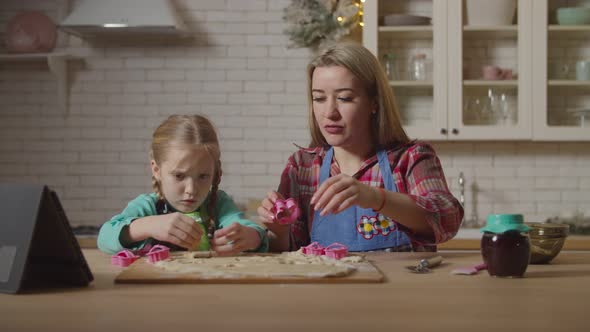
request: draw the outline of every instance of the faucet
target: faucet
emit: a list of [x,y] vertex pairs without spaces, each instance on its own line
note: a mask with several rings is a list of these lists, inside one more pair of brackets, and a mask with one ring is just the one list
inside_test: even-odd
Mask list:
[[[477,212],[477,193],[478,189],[476,181],[472,181],[471,185],[472,195],[471,206],[472,204],[472,213],[470,218],[466,220],[466,213],[464,213],[462,220],[462,226],[467,227],[479,227],[479,222]],[[465,178],[463,172],[460,172],[459,175],[458,180],[460,191],[459,202],[465,210]]]

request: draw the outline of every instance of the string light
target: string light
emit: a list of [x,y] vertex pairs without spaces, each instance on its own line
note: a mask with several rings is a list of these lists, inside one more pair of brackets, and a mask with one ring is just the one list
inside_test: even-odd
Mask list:
[[359,26],[364,27],[364,14],[364,4],[365,0],[359,0],[361,1],[354,4],[358,7],[359,7],[358,13],[359,17]]

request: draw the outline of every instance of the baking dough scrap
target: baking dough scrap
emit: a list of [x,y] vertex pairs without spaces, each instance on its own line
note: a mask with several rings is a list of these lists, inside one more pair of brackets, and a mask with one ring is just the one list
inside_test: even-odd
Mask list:
[[337,260],[324,256],[305,255],[300,251],[294,252],[284,252],[278,255],[264,256],[250,256],[246,255],[226,257],[220,257],[202,258],[203,256],[191,252],[175,253],[169,259],[157,262],[154,265],[168,272],[187,274],[197,273],[203,278],[265,277],[339,277],[348,275],[357,269],[356,264],[364,261],[364,256],[350,256]]

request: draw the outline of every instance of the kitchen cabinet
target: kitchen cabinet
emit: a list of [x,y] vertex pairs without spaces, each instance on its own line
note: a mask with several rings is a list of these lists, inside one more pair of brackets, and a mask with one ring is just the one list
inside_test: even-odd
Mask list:
[[[393,59],[397,66],[389,82],[394,90],[404,127],[411,137],[432,140],[590,140],[590,112],[583,123],[578,111],[590,103],[587,97],[590,87],[587,82],[563,79],[557,80],[547,76],[547,66],[555,67],[552,61],[552,40],[560,41],[560,36],[578,38],[581,45],[588,45],[589,26],[569,27],[548,24],[553,8],[566,5],[566,1],[552,0],[516,0],[516,16],[511,24],[489,25],[467,25],[465,0],[429,0],[407,1],[366,0],[364,4],[363,44],[383,61]],[[430,25],[385,26],[383,17],[392,14],[429,16],[433,19]],[[412,80],[412,56],[426,54],[429,73],[426,80]],[[495,76],[483,78],[485,67],[497,72]],[[575,103],[570,99],[572,95],[576,97]]]
[[[380,24],[379,18],[387,13],[404,14],[413,3],[406,1],[389,1],[368,0],[364,1],[364,17],[363,40],[364,45],[382,60],[388,53],[393,55],[397,74],[390,78],[390,84],[394,89],[404,127],[411,137],[418,137],[422,139],[446,139],[448,135],[448,125],[447,121],[448,107],[447,102],[448,94],[446,84],[442,84],[447,80],[447,5],[445,1],[429,1],[429,8],[423,9],[419,14],[432,17],[432,25],[386,26]],[[429,74],[426,80],[411,80],[408,65],[415,54],[426,54]]]
[[559,141],[590,141],[590,80],[580,80],[576,78],[576,62],[590,60],[590,25],[558,25],[555,19],[557,7],[581,6],[583,2],[572,3],[571,1],[551,0],[534,0],[532,10],[532,19],[533,32],[532,46],[535,51],[535,55],[532,59],[533,73],[533,96],[547,96],[540,98],[533,98],[533,106],[534,138],[538,140]]
[[[532,138],[531,108],[531,60],[532,55],[531,44],[531,23],[530,11],[532,0],[517,0],[516,25],[476,26],[465,25],[462,20],[464,6],[462,0],[446,0],[448,8],[448,72],[447,81],[449,98],[448,105],[448,126],[457,134],[450,139],[491,139],[528,140]],[[490,80],[482,79],[484,66],[492,65],[513,71],[516,79]]]
[[65,53],[33,53],[29,54],[0,54],[0,62],[40,62],[38,61],[46,62],[50,71],[56,79],[59,108],[66,114],[68,110],[68,77],[67,64],[68,60],[74,59],[74,57]]

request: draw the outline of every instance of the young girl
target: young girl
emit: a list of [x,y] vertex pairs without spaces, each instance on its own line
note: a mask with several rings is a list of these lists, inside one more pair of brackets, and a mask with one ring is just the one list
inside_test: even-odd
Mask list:
[[151,149],[151,168],[154,193],[141,195],[131,201],[123,212],[115,216],[101,227],[98,239],[98,248],[107,253],[112,254],[124,249],[138,250],[149,244],[161,243],[175,249],[202,250],[214,249],[217,253],[229,255],[248,250],[267,251],[268,243],[265,229],[250,220],[244,219],[243,215],[226,193],[217,189],[221,179],[220,150],[216,133],[210,121],[200,115],[172,115],[154,131]]
[[[361,45],[343,43],[331,47],[322,52],[308,67],[309,126],[312,139],[310,148],[301,149],[291,156],[282,174],[278,192],[270,192],[258,209],[258,214],[277,237],[271,241],[271,248],[278,251],[295,250],[315,240],[325,247],[334,242],[345,244],[352,251],[386,250],[391,251],[435,251],[437,243],[446,241],[453,237],[459,228],[464,210],[448,189],[440,162],[431,146],[422,142],[410,141],[402,127],[392,91],[382,67],[373,54]],[[272,209],[274,201],[288,197],[296,199],[302,211],[300,220],[289,226],[274,223]]]

